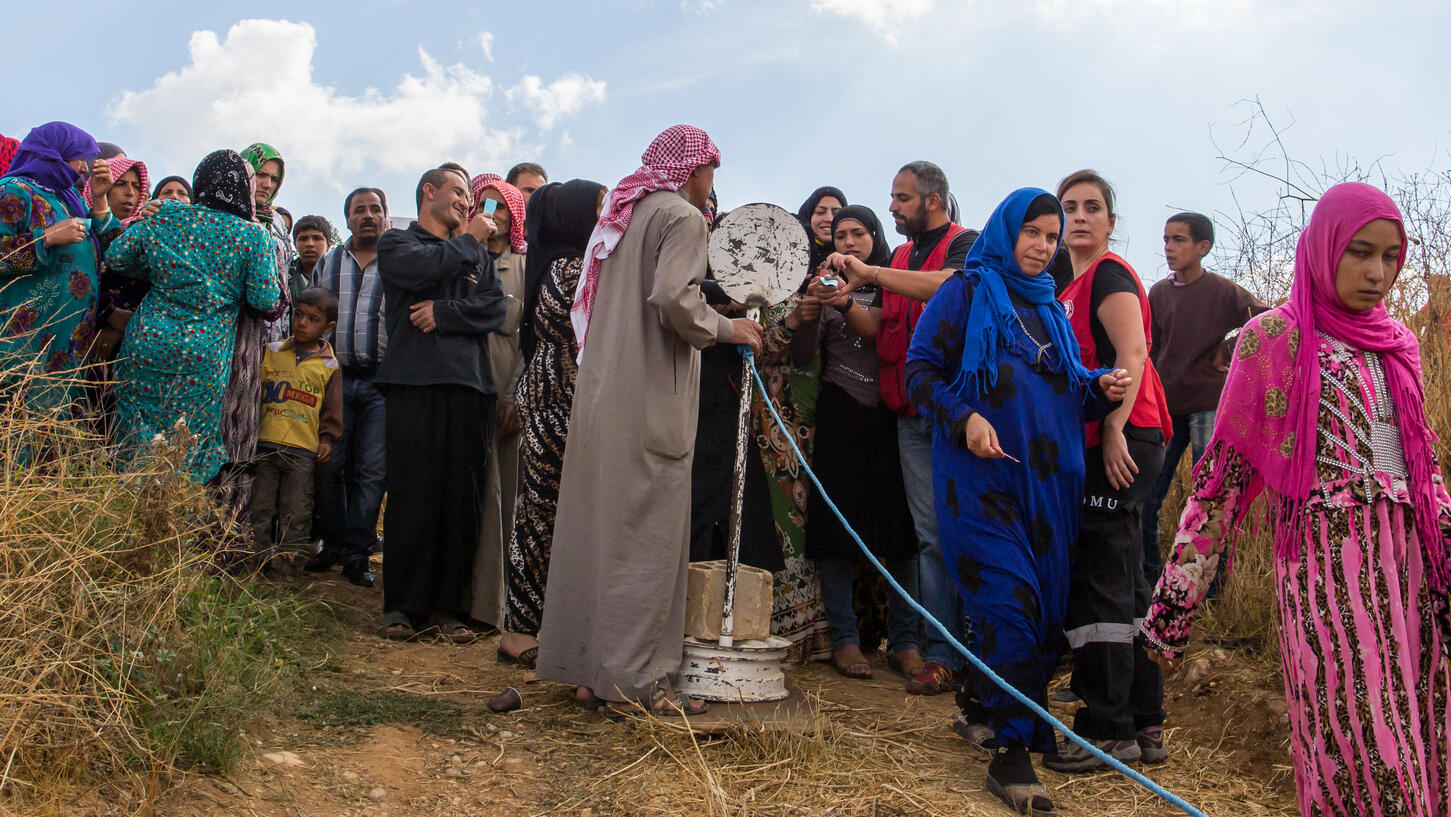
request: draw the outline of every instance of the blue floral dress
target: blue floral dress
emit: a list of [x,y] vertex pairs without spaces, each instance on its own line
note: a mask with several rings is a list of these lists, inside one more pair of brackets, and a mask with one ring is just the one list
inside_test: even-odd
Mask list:
[[[1057,659],[1068,594],[1069,548],[1078,534],[1085,471],[1084,426],[1087,412],[1100,418],[1112,407],[1096,389],[1075,384],[1062,370],[1058,349],[1051,345],[1047,329],[1033,308],[1014,304],[1020,323],[999,351],[995,385],[967,395],[960,374],[964,337],[977,277],[952,276],[940,287],[921,316],[909,351],[907,373],[909,393],[923,415],[934,419],[932,464],[936,512],[946,564],[958,586],[974,635],[973,652],[1017,689],[1046,706],[1046,686]],[[1000,745],[1018,744],[1042,753],[1054,749],[1052,728],[975,671],[972,685]],[[963,445],[965,422],[977,412],[995,427],[1001,451],[1021,461],[979,458]]]
[[123,274],[149,278],[152,288],[129,323],[117,362],[117,439],[132,452],[183,417],[197,440],[189,459],[190,476],[201,483],[211,479],[228,459],[220,433],[224,397],[230,377],[239,311],[244,303],[260,311],[274,308],[281,295],[272,240],[262,226],[205,206],[167,203],[154,215],[134,225],[115,240],[105,256],[108,267]]
[[[72,217],[89,218],[87,213],[72,215],[58,194],[26,178],[12,177],[0,181],[0,321],[0,382],[14,377],[34,364],[36,374],[55,375],[82,367],[96,330],[95,317],[99,261],[94,233],[119,228],[120,222],[108,214],[104,220],[93,220],[93,235],[80,243],[46,248],[41,237],[48,227]],[[28,403],[34,410],[47,411],[69,407],[79,394],[80,378],[65,376],[65,382],[29,391]]]

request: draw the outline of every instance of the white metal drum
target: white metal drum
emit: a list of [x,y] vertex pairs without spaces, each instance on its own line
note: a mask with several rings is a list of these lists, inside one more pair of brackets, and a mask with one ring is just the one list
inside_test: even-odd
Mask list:
[[781,663],[791,645],[788,640],[773,636],[763,640],[739,640],[729,647],[723,647],[716,643],[685,638],[684,655],[677,682],[679,691],[691,697],[714,702],[754,703],[784,700],[788,695]]

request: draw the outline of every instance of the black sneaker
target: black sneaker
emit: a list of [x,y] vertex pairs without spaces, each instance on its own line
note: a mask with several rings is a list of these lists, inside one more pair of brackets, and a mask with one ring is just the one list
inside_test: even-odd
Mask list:
[[327,551],[323,551],[316,554],[303,565],[303,570],[315,573],[327,572],[338,563],[336,557],[331,553]]
[[343,566],[343,574],[352,585],[371,589],[375,583],[375,578],[368,568],[368,561],[359,559],[351,562]]

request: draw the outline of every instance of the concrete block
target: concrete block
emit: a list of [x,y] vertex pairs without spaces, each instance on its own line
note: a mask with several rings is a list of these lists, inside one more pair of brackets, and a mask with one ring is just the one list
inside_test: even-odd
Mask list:
[[[688,571],[687,602],[685,635],[705,641],[719,641],[722,622],[725,591],[725,561],[691,562]],[[741,564],[737,573],[733,638],[737,640],[766,639],[770,634],[773,592],[773,576],[769,571]]]

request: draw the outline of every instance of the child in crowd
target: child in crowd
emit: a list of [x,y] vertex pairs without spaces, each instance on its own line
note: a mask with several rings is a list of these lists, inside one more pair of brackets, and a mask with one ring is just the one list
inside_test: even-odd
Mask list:
[[332,245],[333,228],[329,221],[320,215],[306,215],[297,221],[292,233],[297,256],[289,275],[290,293],[295,300],[308,285],[318,261]]
[[1200,213],[1186,212],[1169,217],[1164,229],[1164,253],[1171,275],[1153,285],[1149,293],[1151,317],[1151,358],[1162,379],[1173,429],[1159,473],[1145,475],[1155,479],[1142,506],[1143,564],[1149,586],[1156,583],[1162,570],[1159,513],[1187,449],[1196,465],[1203,456],[1215,424],[1215,410],[1226,380],[1233,343],[1224,339],[1244,325],[1248,319],[1270,308],[1253,295],[1229,279],[1204,269],[1203,261],[1214,245],[1213,221]]
[[311,521],[315,463],[326,463],[342,431],[342,378],[330,345],[322,338],[335,328],[338,308],[336,296],[326,288],[314,287],[303,290],[294,303],[291,323],[292,337],[267,344],[262,366],[262,402],[259,426],[252,518],[257,559],[286,581],[295,581],[297,573],[292,554],[306,552]]

